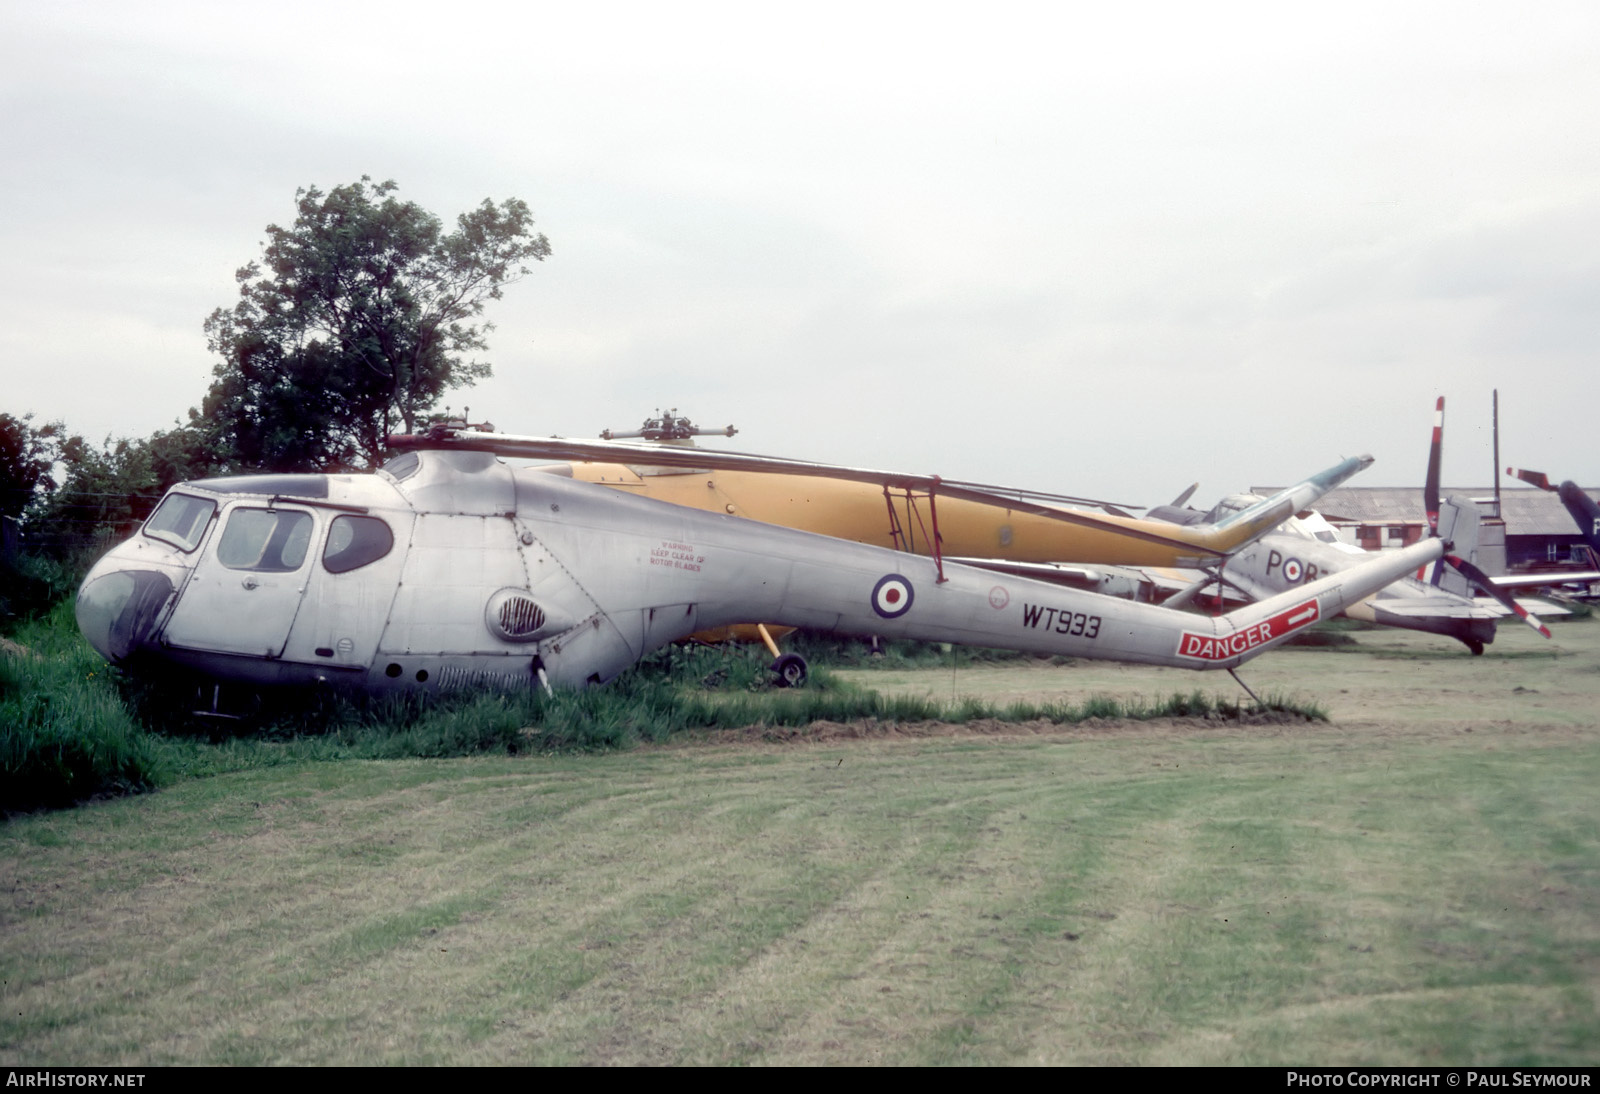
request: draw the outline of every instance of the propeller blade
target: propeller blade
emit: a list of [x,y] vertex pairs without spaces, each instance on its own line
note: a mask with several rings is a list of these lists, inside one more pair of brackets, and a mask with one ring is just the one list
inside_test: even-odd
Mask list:
[[1506,473],[1510,476],[1543,490],[1555,492],[1557,488],[1550,481],[1546,474],[1542,472],[1517,469],[1513,468],[1507,468]]
[[1453,555],[1446,555],[1445,560],[1471,582],[1488,595],[1493,597],[1509,610],[1549,640],[1551,633],[1539,619],[1520,605],[1508,591],[1498,587],[1487,574],[1470,562]]
[[1437,536],[1440,510],[1440,485],[1443,419],[1445,399],[1441,395],[1437,400],[1424,491],[1425,510],[1431,534]]
[[1192,484],[1175,498],[1171,505],[1174,508],[1181,508],[1185,506],[1196,491],[1198,487],[1199,483],[1197,482]]

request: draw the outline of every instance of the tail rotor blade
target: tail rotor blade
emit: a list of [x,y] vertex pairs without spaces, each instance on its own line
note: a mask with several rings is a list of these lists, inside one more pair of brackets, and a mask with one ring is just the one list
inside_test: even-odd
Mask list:
[[1445,399],[1442,395],[1437,399],[1424,492],[1425,509],[1431,533],[1437,537],[1440,507],[1440,474],[1443,420]]
[[1546,474],[1542,472],[1517,469],[1507,467],[1506,474],[1545,491],[1556,491],[1557,487],[1551,483]]
[[1445,560],[1471,582],[1488,595],[1493,597],[1509,610],[1549,640],[1551,632],[1538,618],[1518,604],[1508,591],[1496,586],[1490,577],[1475,565],[1454,555],[1446,555]]

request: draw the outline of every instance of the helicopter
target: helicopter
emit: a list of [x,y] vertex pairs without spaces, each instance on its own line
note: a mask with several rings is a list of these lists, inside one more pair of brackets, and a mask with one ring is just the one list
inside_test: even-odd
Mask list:
[[1445,552],[1435,538],[1222,616],[1206,617],[996,574],[927,557],[672,505],[505,463],[496,453],[516,455],[522,438],[465,432],[412,443],[376,473],[234,476],[180,483],[168,492],[138,533],[96,562],[75,602],[78,625],[97,652],[135,673],[188,672],[211,682],[212,709],[224,714],[231,694],[276,685],[312,685],[377,694],[604,683],[651,651],[704,628],[758,618],[788,625],[1099,659],[1227,671]]

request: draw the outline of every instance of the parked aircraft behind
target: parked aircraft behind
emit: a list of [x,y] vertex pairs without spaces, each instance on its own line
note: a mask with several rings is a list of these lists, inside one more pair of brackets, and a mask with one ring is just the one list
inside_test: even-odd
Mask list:
[[[1546,475],[1541,472],[1506,468],[1506,474],[1544,490],[1556,493],[1574,520],[1591,553],[1591,561],[1600,566],[1600,507],[1577,483],[1568,480],[1554,486]],[[1584,579],[1593,580],[1589,575],[1583,575]]]
[[[1338,540],[1332,528],[1320,514],[1307,511],[1230,556],[1224,565],[1206,570],[1143,568],[1015,565],[993,560],[961,560],[988,569],[1058,582],[1113,595],[1128,596],[1178,609],[1198,597],[1237,605],[1281,594],[1370,560],[1375,554]],[[1347,605],[1342,614],[1361,621],[1439,634],[1459,640],[1477,655],[1495,638],[1497,620],[1509,610],[1491,598],[1472,598],[1470,586],[1456,572],[1446,571],[1441,587],[1407,574],[1361,601]],[[1453,498],[1443,506],[1451,521],[1441,533],[1459,555],[1470,556],[1477,516],[1471,501]],[[1454,524],[1456,512],[1463,512],[1466,519]],[[1252,496],[1230,498],[1235,505]]]
[[1224,616],[1208,618],[1014,578],[899,552],[672,505],[503,463],[489,452],[423,448],[404,453],[373,475],[273,475],[210,479],[174,486],[138,534],[109,553],[89,572],[76,601],[79,626],[98,652],[133,671],[185,671],[229,685],[309,684],[381,692],[604,682],[651,650],[708,626],[758,619],[801,626],[1200,669],[1232,668],[1443,553],[1442,541],[1430,540]]
[[[1474,562],[1480,517],[1476,504],[1466,497],[1439,501],[1444,397],[1437,400],[1423,500],[1432,534],[1454,543],[1447,565],[1437,567],[1428,581],[1408,575],[1344,610],[1345,616],[1372,623],[1440,634],[1459,640],[1478,656],[1494,638],[1498,618],[1515,613],[1548,638],[1550,632],[1498,582],[1478,568]],[[1212,568],[1211,580],[1199,579],[1165,603],[1172,607],[1210,588],[1223,600],[1249,601],[1280,594],[1331,573],[1361,564],[1373,554],[1339,541],[1333,529],[1319,514],[1307,511],[1232,555],[1221,568]],[[1207,515],[1183,507],[1191,488],[1172,505],[1150,510],[1153,515],[1179,522],[1217,522],[1228,510],[1254,505],[1254,495],[1233,495]],[[1474,585],[1488,595],[1474,598]]]
[[[1455,570],[1445,569],[1436,586],[1413,575],[1404,576],[1365,599],[1345,607],[1344,616],[1366,622],[1439,634],[1461,641],[1476,656],[1495,638],[1497,620],[1511,611],[1491,597],[1473,598],[1471,584]],[[1221,578],[1236,599],[1250,600],[1276,595],[1325,575],[1359,564],[1373,554],[1338,540],[1331,525],[1314,511],[1291,520],[1233,556],[1221,570]],[[1479,515],[1471,499],[1451,498],[1439,508],[1444,520],[1439,534],[1453,543],[1455,555],[1469,560],[1474,552]]]

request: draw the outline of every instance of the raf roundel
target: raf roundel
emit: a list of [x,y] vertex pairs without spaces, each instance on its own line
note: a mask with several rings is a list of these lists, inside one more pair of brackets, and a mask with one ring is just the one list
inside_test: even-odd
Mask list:
[[1288,558],[1283,565],[1283,573],[1285,578],[1291,582],[1295,582],[1299,581],[1303,574],[1303,565],[1300,560],[1293,558]]
[[900,574],[889,574],[881,578],[876,584],[872,593],[872,607],[879,616],[888,619],[900,618],[911,608],[914,598],[914,591],[910,582]]

